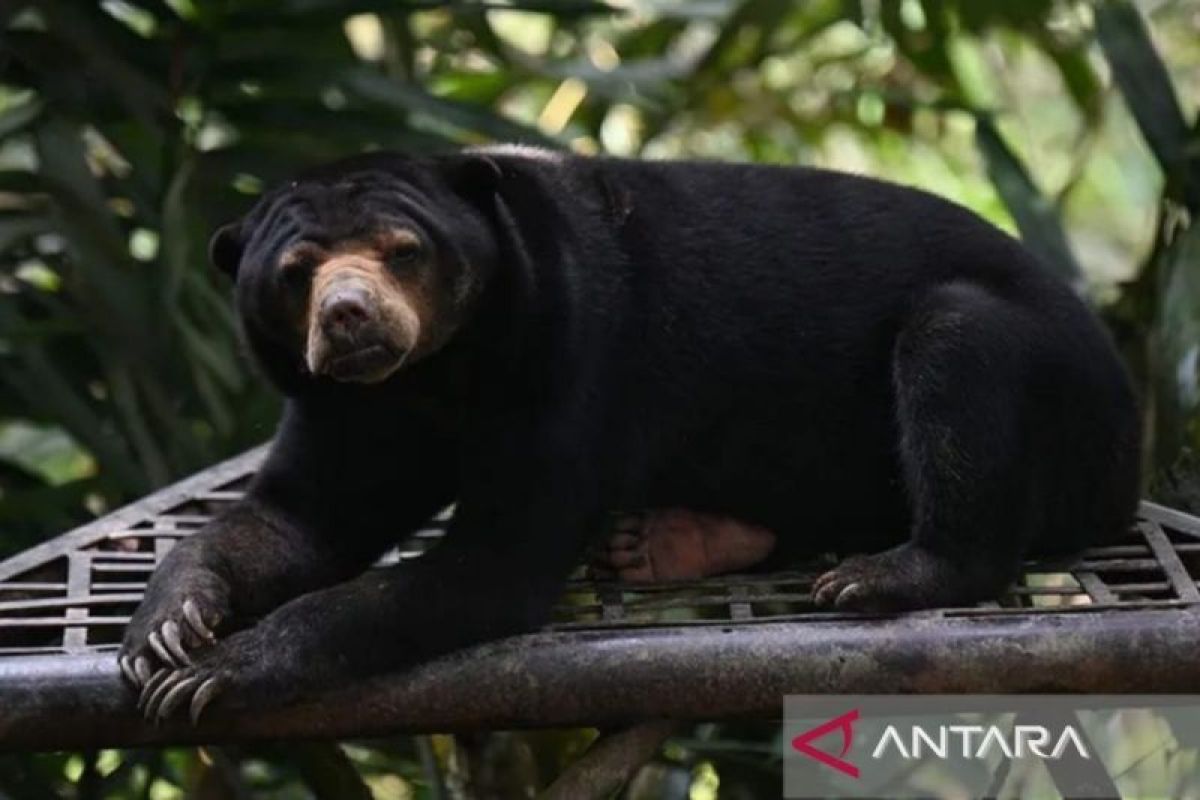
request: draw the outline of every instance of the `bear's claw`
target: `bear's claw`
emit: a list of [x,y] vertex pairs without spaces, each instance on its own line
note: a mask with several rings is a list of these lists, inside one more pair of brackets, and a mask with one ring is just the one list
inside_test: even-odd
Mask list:
[[189,596],[184,601],[182,605],[182,610],[183,616],[195,634],[201,639],[211,644],[216,641],[216,637],[213,632],[205,623],[198,607],[193,599]]
[[191,595],[185,595],[182,600],[162,622],[154,624],[139,646],[131,646],[128,639],[118,659],[121,672],[133,687],[142,691],[156,672],[156,667],[179,669],[193,665],[192,652],[216,643],[217,637],[212,628],[220,623],[220,613],[214,613],[212,623],[206,622],[197,600]]
[[177,663],[190,666],[191,660],[184,648],[178,624],[172,620],[168,620],[161,625],[161,640]]
[[812,586],[813,603],[818,606],[832,606],[838,608],[852,607],[855,597],[863,592],[862,584],[852,578],[848,579],[836,569],[827,572],[818,577]]
[[119,666],[124,676],[129,683],[135,686],[140,685],[140,681],[133,665],[133,659],[126,655],[122,655],[118,659]]
[[208,670],[192,667],[174,670],[164,669],[159,671],[143,687],[137,704],[147,721],[157,724],[167,719],[181,706],[189,706],[189,715],[193,724],[197,723],[206,707],[219,695],[223,687],[221,679],[217,676],[209,674]]
[[818,577],[812,587],[813,603],[818,606],[847,610],[873,612],[891,612],[960,605],[999,592],[1004,586],[989,586],[982,580],[972,577],[967,567],[914,543],[910,542],[879,553],[848,557],[831,570]]
[[147,638],[147,642],[150,648],[159,659],[165,664],[172,666],[177,666],[176,659],[167,649],[163,642],[159,630],[150,632]]

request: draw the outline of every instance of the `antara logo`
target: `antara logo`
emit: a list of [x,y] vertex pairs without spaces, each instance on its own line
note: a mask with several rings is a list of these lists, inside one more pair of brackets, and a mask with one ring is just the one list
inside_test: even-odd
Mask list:
[[1045,759],[1059,759],[1068,748],[1073,749],[1081,758],[1090,759],[1091,755],[1077,731],[1070,725],[1065,725],[1056,738],[1046,727],[1038,725],[1016,725],[1008,732],[996,725],[938,725],[932,734],[922,727],[912,726],[906,738],[894,725],[888,725],[872,752],[872,759],[878,759],[892,752],[906,761],[931,756],[944,759],[953,754],[959,754],[962,758],[982,760],[998,750],[1007,759],[1020,759],[1029,754]]
[[[871,760],[879,760],[890,756],[908,760],[930,757],[943,759],[959,756],[965,759],[983,760],[997,751],[1009,759],[1020,759],[1028,754],[1045,759],[1060,759],[1067,750],[1072,750],[1081,758],[1088,759],[1092,757],[1083,739],[1073,726],[1067,724],[1056,734],[1041,725],[1014,725],[1010,731],[996,725],[964,725],[914,726],[903,732],[897,725],[887,725],[871,750]],[[860,778],[860,768],[846,758],[853,744],[855,723],[860,719],[859,709],[855,709],[833,718],[794,737],[791,741],[791,748],[805,756],[853,778]],[[815,741],[834,732],[841,733],[841,747],[837,755],[814,746]]]

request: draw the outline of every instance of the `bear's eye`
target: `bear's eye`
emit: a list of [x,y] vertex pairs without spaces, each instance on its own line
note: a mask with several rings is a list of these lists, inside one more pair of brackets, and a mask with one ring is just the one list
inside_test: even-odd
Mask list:
[[396,231],[387,237],[384,247],[388,263],[397,267],[410,265],[420,259],[423,249],[421,240],[413,233],[409,231]]
[[317,264],[319,255],[314,247],[306,245],[299,245],[286,251],[279,259],[279,271],[284,282],[290,285],[297,285],[305,283],[311,275]]

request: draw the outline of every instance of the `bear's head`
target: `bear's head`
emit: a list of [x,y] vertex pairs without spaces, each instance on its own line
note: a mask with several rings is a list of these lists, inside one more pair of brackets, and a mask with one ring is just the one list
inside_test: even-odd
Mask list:
[[295,391],[315,381],[377,384],[442,348],[465,320],[480,295],[496,260],[496,243],[480,204],[499,177],[499,168],[487,157],[466,155],[424,160],[374,153],[338,162],[305,174],[265,194],[245,217],[218,230],[210,243],[210,261],[235,279],[237,308],[246,337],[262,367],[284,391]]

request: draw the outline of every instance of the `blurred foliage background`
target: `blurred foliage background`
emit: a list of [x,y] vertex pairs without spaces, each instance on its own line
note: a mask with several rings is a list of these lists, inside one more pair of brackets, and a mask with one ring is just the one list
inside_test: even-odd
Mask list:
[[[1169,502],[1200,510],[1200,225],[1200,3],[1195,0],[614,0],[545,0],[441,3],[418,0],[10,0],[0,6],[0,558],[270,436],[278,406],[239,347],[226,284],[204,263],[208,233],[246,208],[262,187],[306,164],[372,147],[421,152],[490,141],[518,141],[581,152],[649,158],[695,157],[815,164],[888,177],[953,198],[1018,235],[1092,302],[1115,336],[1144,398],[1150,491]],[[342,747],[309,745],[258,751],[106,752],[0,759],[0,797],[454,797],[487,779],[514,796],[529,796],[590,733],[411,739]],[[777,750],[766,729],[705,725],[676,740],[630,791],[645,797],[758,797],[779,792]]]

